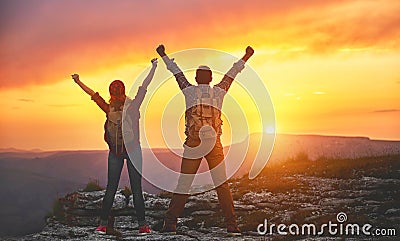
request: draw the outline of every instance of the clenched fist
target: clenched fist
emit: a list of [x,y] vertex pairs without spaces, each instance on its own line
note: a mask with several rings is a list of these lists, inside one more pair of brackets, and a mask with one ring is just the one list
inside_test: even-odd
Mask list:
[[71,75],[71,76],[75,82],[79,81],[79,75],[78,74],[75,74]]
[[157,53],[162,57],[166,55],[165,52],[165,48],[163,44],[159,45],[156,49]]

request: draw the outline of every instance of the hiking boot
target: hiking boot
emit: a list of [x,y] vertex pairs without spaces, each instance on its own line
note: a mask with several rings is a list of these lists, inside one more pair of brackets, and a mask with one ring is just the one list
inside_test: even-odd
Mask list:
[[119,237],[123,236],[122,235],[122,233],[121,232],[117,230],[112,227],[107,227],[106,229],[106,233],[107,235],[111,235]]
[[167,222],[165,220],[162,228],[160,231],[160,233],[176,234],[176,223],[171,222]]
[[141,235],[146,235],[151,233],[151,231],[150,227],[146,224],[144,226],[143,224],[140,228],[139,226],[139,230],[138,234]]
[[228,225],[227,230],[228,237],[229,236],[241,236],[241,231],[238,227],[237,225]]
[[105,235],[107,230],[107,227],[103,225],[100,225],[96,228],[95,233],[103,235]]

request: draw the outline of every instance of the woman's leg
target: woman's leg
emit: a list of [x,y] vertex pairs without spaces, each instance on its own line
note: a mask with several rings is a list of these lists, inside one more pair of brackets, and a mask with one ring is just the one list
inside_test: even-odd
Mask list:
[[103,198],[101,214],[100,216],[101,220],[101,225],[105,225],[107,224],[107,220],[113,203],[115,194],[117,190],[123,165],[123,157],[118,157],[113,153],[110,150],[108,158],[108,176],[106,192],[104,198]]
[[133,152],[131,153],[132,161],[127,155],[126,159],[127,159],[128,172],[130,180],[131,188],[133,196],[133,201],[139,226],[146,224],[145,217],[145,209],[143,196],[142,189],[142,174],[141,176],[142,168],[142,152],[140,144],[134,148]]

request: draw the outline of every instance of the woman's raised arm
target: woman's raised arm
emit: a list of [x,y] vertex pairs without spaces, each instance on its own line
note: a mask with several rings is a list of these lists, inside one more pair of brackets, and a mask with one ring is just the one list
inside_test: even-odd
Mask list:
[[92,89],[87,86],[82,82],[80,81],[79,76],[78,74],[74,74],[72,75],[71,75],[75,83],[77,83],[88,95],[93,96],[95,93]]
[[148,86],[151,81],[152,80],[155,73],[155,71],[157,67],[157,58],[155,58],[151,60],[152,66],[151,70],[150,71],[144,80],[142,84],[142,88],[143,86],[146,90]]

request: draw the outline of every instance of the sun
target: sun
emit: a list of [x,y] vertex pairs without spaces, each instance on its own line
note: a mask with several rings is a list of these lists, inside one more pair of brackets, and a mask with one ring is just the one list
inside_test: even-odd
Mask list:
[[275,132],[275,128],[272,126],[268,126],[265,128],[265,132],[268,134],[274,134]]

